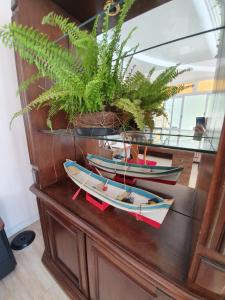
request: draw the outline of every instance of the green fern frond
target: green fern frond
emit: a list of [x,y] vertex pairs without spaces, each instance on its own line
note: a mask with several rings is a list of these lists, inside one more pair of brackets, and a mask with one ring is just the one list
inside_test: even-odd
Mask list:
[[96,39],[97,35],[97,33],[99,22],[99,15],[98,15],[95,20],[92,30],[92,33],[91,33],[94,38]]
[[88,81],[95,70],[97,66],[98,45],[95,36],[83,30],[80,30],[78,26],[74,22],[70,22],[68,18],[65,18],[52,12],[45,16],[42,21],[42,24],[46,24],[59,27],[64,34],[68,35],[70,42],[75,46],[76,50],[79,54],[80,58],[83,62],[83,66],[85,69]]
[[124,53],[124,49],[128,42],[132,36],[133,32],[138,28],[136,27],[134,27],[129,33],[125,39],[122,42],[118,50],[118,52],[115,64],[113,68],[113,76],[115,79],[118,78],[119,73],[119,69],[121,65],[123,58],[123,56],[125,56],[131,52],[135,49],[136,52],[137,46],[129,50]]
[[63,97],[69,93],[66,91],[58,90],[58,87],[54,86],[48,90],[44,92],[38,97],[34,100],[30,102],[27,106],[14,114],[10,122],[10,129],[14,119],[19,116],[30,111],[34,108],[39,108],[45,104],[47,102],[55,98]]
[[97,79],[94,79],[87,84],[86,87],[84,94],[84,99],[87,110],[91,112],[101,111],[103,109],[103,105],[102,86],[102,82]]
[[31,84],[35,82],[41,78],[43,78],[42,74],[38,73],[34,73],[36,74],[31,75],[28,79],[23,81],[20,85],[16,93],[17,97],[22,91],[28,90],[27,89]]
[[131,114],[135,122],[140,130],[143,130],[145,125],[144,120],[144,112],[141,108],[140,105],[141,101],[140,100],[136,100],[132,101],[129,99],[122,98],[117,100],[114,103],[114,105],[123,111],[127,112]]

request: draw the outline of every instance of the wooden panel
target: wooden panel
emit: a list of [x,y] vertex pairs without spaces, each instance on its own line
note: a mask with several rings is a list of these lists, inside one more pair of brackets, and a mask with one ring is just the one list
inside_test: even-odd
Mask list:
[[46,222],[44,225],[44,231],[48,228],[47,235],[48,241],[50,248],[50,259],[62,274],[85,295],[88,296],[88,290],[86,268],[85,242],[83,233],[77,229],[74,225],[63,217],[63,215],[53,210],[49,207],[45,207],[44,217]]
[[203,258],[204,259],[201,259],[195,283],[203,288],[215,293],[219,295],[225,295],[225,266],[221,265]]
[[89,239],[87,239],[87,248],[88,266],[89,282],[90,292],[90,296],[92,300],[122,300],[126,299],[133,300],[139,299],[140,300],[145,300],[156,299],[156,293],[155,295],[156,288],[152,285],[148,283],[148,292],[140,286],[143,283],[141,277],[139,280],[139,286],[132,278],[132,275],[136,277],[129,268],[126,264],[122,265],[121,261],[117,260],[110,255],[109,255],[108,251]]
[[80,278],[79,270],[79,266],[78,243],[78,233],[74,231],[70,231],[68,228],[63,225],[50,214],[49,215],[49,232],[51,235],[50,240],[51,238],[52,254],[53,258],[56,262],[56,263],[62,270],[66,272],[71,273],[71,277],[78,286],[79,284],[79,276]]

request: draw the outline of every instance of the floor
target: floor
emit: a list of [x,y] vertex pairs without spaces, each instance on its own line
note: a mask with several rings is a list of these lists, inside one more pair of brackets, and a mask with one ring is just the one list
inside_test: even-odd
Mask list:
[[40,223],[36,222],[28,227],[30,230],[34,230],[36,234],[36,237],[34,241],[31,245],[24,249],[19,251],[14,251],[14,253],[17,263],[15,270],[7,276],[4,279],[0,280],[0,300],[40,300],[67,300],[69,299],[50,274],[46,269],[41,262],[41,258],[43,253],[44,247],[41,230]]

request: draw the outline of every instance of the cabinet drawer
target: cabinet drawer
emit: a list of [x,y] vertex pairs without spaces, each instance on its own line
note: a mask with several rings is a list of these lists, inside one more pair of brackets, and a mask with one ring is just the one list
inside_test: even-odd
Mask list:
[[225,266],[212,261],[205,258],[202,258],[200,262],[200,263],[197,275],[195,282],[198,285],[210,291],[219,295],[224,295],[225,285]]

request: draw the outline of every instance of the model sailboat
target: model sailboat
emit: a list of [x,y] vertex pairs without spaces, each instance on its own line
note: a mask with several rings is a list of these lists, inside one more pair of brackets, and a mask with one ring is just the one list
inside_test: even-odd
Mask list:
[[67,160],[64,165],[65,170],[70,178],[82,189],[94,197],[115,207],[124,210],[128,212],[151,220],[151,224],[155,227],[159,227],[163,221],[169,209],[173,202],[173,199],[164,199],[156,195],[144,190],[119,183],[96,174],[73,161]]
[[177,180],[179,177],[183,169],[182,167],[177,167],[155,166],[143,165],[108,159],[104,157],[96,156],[97,155],[88,154],[87,159],[90,165],[94,166],[95,168],[111,173],[128,177],[132,177],[138,179],[142,179],[160,182],[170,184],[176,184]]

